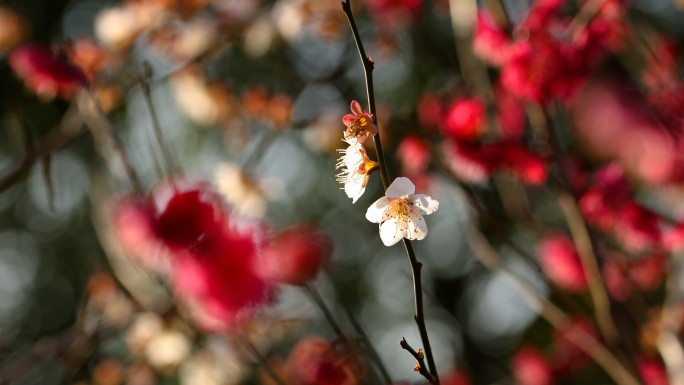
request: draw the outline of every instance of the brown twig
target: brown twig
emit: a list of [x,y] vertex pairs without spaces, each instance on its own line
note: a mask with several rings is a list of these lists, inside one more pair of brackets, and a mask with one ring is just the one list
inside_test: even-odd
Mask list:
[[416,359],[418,372],[431,384],[436,384],[435,380],[432,376],[429,371],[425,369],[425,365],[424,360],[420,353],[416,352],[407,342],[404,337],[400,342],[400,346],[407,351]]
[[[415,312],[414,319],[417,325],[425,351],[425,354],[430,373],[435,380],[435,384],[439,384],[439,379],[431,348],[425,323],[423,307],[421,273],[420,273],[422,265],[418,262],[412,247],[410,240],[404,238],[403,240],[412,269],[415,306]],[[342,2],[342,8],[347,18],[364,68],[368,101],[369,105],[369,110],[377,125],[377,120],[372,73],[374,67],[374,63],[369,56],[367,56],[351,10],[350,0],[346,0]],[[390,182],[379,133],[373,136],[373,139],[380,168],[380,172],[384,190],[389,187]]]

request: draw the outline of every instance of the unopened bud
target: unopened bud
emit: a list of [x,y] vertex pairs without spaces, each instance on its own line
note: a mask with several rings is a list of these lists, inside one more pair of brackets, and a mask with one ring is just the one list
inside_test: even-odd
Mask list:
[[423,354],[422,349],[419,349],[418,353],[417,353],[419,358],[422,359],[424,359],[424,352]]

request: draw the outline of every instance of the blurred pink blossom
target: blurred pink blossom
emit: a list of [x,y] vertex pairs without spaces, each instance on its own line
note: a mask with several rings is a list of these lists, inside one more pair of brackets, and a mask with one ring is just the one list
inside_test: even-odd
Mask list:
[[512,365],[513,373],[518,385],[551,385],[554,381],[552,375],[551,367],[544,358],[542,354],[536,348],[529,346],[525,346],[518,349],[515,353],[512,359]]
[[276,235],[269,245],[262,253],[262,267],[259,271],[262,277],[272,281],[301,286],[314,279],[330,256],[331,248],[331,241],[327,236],[312,226],[297,226],[285,230]]
[[446,112],[442,121],[441,130],[443,135],[452,139],[462,141],[475,141],[484,133],[487,128],[486,107],[484,102],[480,99],[468,98],[463,98],[455,101],[448,107]]
[[645,385],[666,385],[670,384],[665,368],[660,358],[643,356],[637,359],[636,364],[639,374]]
[[61,55],[52,51],[49,47],[36,43],[27,43],[16,48],[10,52],[8,62],[16,74],[21,77],[29,88],[41,97],[51,99],[56,96],[65,99],[71,99],[82,88],[88,84],[86,77],[82,70],[69,62],[65,55]]
[[320,337],[314,336],[300,341],[291,351],[285,364],[288,377],[293,384],[306,385],[353,385],[358,383],[358,379],[352,370],[352,362],[343,356],[338,354],[330,344]]
[[659,123],[656,117],[656,111],[650,110],[643,96],[620,80],[591,81],[576,100],[572,108],[577,133],[589,153],[600,158],[618,161],[627,173],[651,185],[661,185],[681,182],[684,178],[684,162],[677,133]]
[[549,278],[553,282],[562,289],[571,292],[584,292],[587,288],[587,283],[584,271],[579,256],[571,239],[565,235],[558,233],[547,236],[536,245],[536,254],[541,264],[543,271]]

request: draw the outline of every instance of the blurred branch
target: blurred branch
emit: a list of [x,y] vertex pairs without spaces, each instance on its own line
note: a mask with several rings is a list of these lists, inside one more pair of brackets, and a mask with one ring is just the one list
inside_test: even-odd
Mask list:
[[657,346],[665,364],[667,371],[669,380],[671,385],[684,385],[684,348],[679,338],[679,332],[684,314],[684,310],[682,307],[682,302],[684,298],[681,287],[681,279],[683,263],[682,259],[684,256],[681,252],[673,255],[673,262],[667,279],[666,288],[666,295],[662,310],[660,322],[660,330],[657,342]]
[[287,385],[287,382],[279,376],[277,372],[265,356],[263,356],[246,335],[239,334],[238,339],[251,354],[256,357],[259,364],[266,372],[277,385]]
[[594,306],[597,323],[602,334],[610,346],[619,341],[619,334],[612,318],[610,301],[600,272],[599,265],[593,242],[583,218],[578,207],[578,198],[570,183],[571,179],[566,170],[566,155],[550,116],[544,111],[539,111],[542,107],[537,106],[529,108],[539,112],[539,118],[536,124],[540,124],[542,113],[544,117],[543,121],[556,161],[563,183],[564,191],[559,191],[559,202],[571,232],[587,281]]
[[84,122],[90,130],[98,148],[113,174],[116,176],[120,166],[116,164],[117,157],[115,154],[118,154],[118,159],[122,164],[123,168],[128,179],[132,184],[137,193],[142,194],[144,190],[140,178],[135,170],[122,142],[115,129],[108,120],[106,116],[101,109],[97,100],[94,95],[87,91],[83,91],[76,96],[76,103],[81,114]]
[[421,353],[416,352],[407,342],[404,337],[400,342],[400,346],[404,349],[408,351],[417,361],[417,365],[416,369],[430,384],[434,384],[435,380],[429,372],[425,369],[425,365],[424,360]]
[[314,286],[309,284],[304,287],[305,291],[307,292],[317,305],[324,315],[326,319],[335,333],[337,337],[340,341],[346,341],[346,338],[340,327],[337,323],[331,312]]
[[139,77],[139,83],[151,117],[155,135],[166,165],[166,170],[167,174],[178,172],[182,177],[183,173],[180,165],[175,162],[173,157],[169,151],[169,149],[165,142],[164,136],[152,98],[150,80],[152,77],[152,70],[148,62],[143,62],[144,74]]
[[494,98],[490,81],[486,66],[473,54],[472,48],[473,26],[477,21],[477,5],[475,0],[449,0],[449,7],[457,54],[462,77],[465,83],[477,93],[481,97],[491,101]]
[[587,26],[598,13],[606,0],[588,0],[581,8],[577,14],[568,25],[565,30],[564,35],[569,37],[574,41],[576,41]]
[[637,379],[611,352],[594,337],[581,327],[573,324],[567,314],[542,295],[530,284],[516,272],[504,264],[498,252],[494,250],[482,233],[473,225],[469,224],[466,228],[468,242],[475,255],[482,264],[492,271],[500,271],[516,283],[511,288],[518,290],[528,305],[557,330],[567,330],[567,337],[581,350],[591,357],[618,385],[639,385],[640,383]]
[[[415,312],[414,319],[418,327],[431,375],[435,378],[435,383],[439,385],[439,379],[431,348],[425,323],[422,290],[421,272],[422,264],[418,262],[411,244],[410,240],[404,238],[403,240],[412,269],[415,306]],[[346,0],[342,2],[342,8],[347,18],[364,68],[368,100],[369,104],[369,110],[377,125],[375,99],[372,76],[372,72],[374,67],[374,62],[367,56],[351,10],[350,0]],[[380,138],[379,131],[373,138],[380,168],[381,177],[384,189],[386,191],[390,184],[389,177]]]
[[591,239],[576,202],[570,194],[566,192],[559,192],[559,202],[571,232],[589,287],[589,289],[595,309],[597,322],[604,336],[609,344],[613,344],[619,339],[619,335],[613,321],[610,311],[610,300],[605,286],[603,282],[602,277],[592,245]]
[[49,133],[44,141],[19,158],[14,160],[12,164],[0,171],[0,193],[11,187],[25,176],[36,162],[48,156],[54,151],[70,143],[71,141],[82,133],[81,129],[83,122],[76,105],[72,103],[64,115],[60,124]]
[[79,331],[70,331],[57,337],[47,337],[38,341],[24,353],[0,366],[0,385],[8,385],[28,375],[31,369],[35,368],[41,364],[54,357],[59,357],[81,352],[88,349],[99,341],[119,329],[105,326],[101,326],[93,332],[89,334]]
[[391,378],[387,370],[383,364],[381,360],[379,355],[374,347],[371,343],[367,335],[357,320],[349,309],[346,306],[344,309],[354,329],[361,339],[365,347],[365,349],[370,358],[375,364],[383,377],[386,384],[391,384],[392,382]]
[[257,143],[251,153],[247,157],[242,166],[242,171],[248,174],[251,173],[258,164],[260,159],[264,156],[266,152],[274,142],[277,137],[278,137],[280,132],[272,129],[270,129],[261,135]]

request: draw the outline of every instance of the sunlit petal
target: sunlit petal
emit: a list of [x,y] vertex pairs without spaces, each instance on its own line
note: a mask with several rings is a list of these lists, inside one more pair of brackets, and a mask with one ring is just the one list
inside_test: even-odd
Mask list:
[[414,194],[415,190],[415,186],[408,178],[404,177],[397,177],[391,184],[387,189],[386,196],[391,199],[395,199]]
[[373,203],[368,209],[366,215],[366,219],[374,223],[378,223],[382,221],[385,210],[389,204],[390,199],[386,197],[382,197]]

